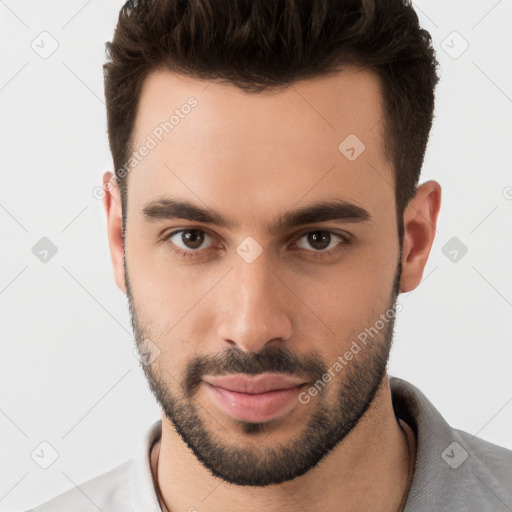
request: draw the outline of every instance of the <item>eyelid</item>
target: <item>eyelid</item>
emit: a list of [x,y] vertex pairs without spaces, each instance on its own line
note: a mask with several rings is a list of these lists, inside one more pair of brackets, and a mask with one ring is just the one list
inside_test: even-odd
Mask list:
[[[326,232],[332,234],[350,241],[352,237],[349,233],[343,232],[338,232],[337,230],[328,228],[308,227],[296,232],[288,237],[288,241],[293,240],[297,240],[306,234],[313,232]],[[191,231],[195,230],[204,232],[209,236],[214,239],[219,239],[218,235],[214,234],[209,228],[201,227],[189,226],[178,228],[166,233],[162,236],[163,242],[168,241],[169,238],[174,235],[186,231]]]
[[[294,249],[294,251],[304,251],[311,254],[314,257],[327,257],[335,254],[343,249],[352,243],[352,237],[349,233],[343,232],[339,232],[336,230],[327,228],[309,227],[301,230],[293,234],[288,240],[295,243],[306,235],[313,232],[321,232],[328,233],[343,240],[333,248],[328,250],[315,251],[302,248]],[[162,242],[171,244],[174,252],[182,257],[193,257],[211,249],[214,248],[215,244],[207,248],[193,250],[191,249],[183,249],[169,240],[173,236],[183,232],[196,230],[204,233],[214,240],[220,238],[210,230],[204,227],[187,226],[182,228],[174,229],[163,236]]]
[[[307,235],[311,233],[315,233],[317,232],[324,233],[328,233],[331,237],[335,237],[345,241],[348,241],[348,237],[333,231],[327,230],[321,230],[315,229],[317,230],[309,230],[302,233],[294,237],[295,241],[295,243],[303,238]],[[312,251],[315,252],[323,252],[321,251]]]
[[341,233],[327,228],[310,228],[303,231],[294,237],[294,245],[306,235],[316,232],[328,233],[332,236],[336,237],[340,240],[334,247],[317,251],[310,249],[306,249],[299,247],[292,249],[294,252],[297,251],[307,254],[308,258],[318,259],[319,261],[323,260],[327,262],[328,258],[337,256],[349,248],[353,242],[352,236],[345,232]]
[[[182,228],[176,229],[173,230],[164,235],[162,240],[165,244],[165,242],[170,242],[170,238],[175,235],[185,232],[190,231],[199,231],[204,233],[208,236],[213,240],[218,239],[218,236],[214,234],[209,229],[201,227],[191,227],[187,226]],[[195,253],[198,253],[206,250],[210,248],[205,249],[189,250],[185,252]],[[178,247],[179,250],[186,251],[185,250]]]
[[324,232],[329,233],[348,240],[352,240],[352,235],[344,231],[340,231],[335,228],[322,228],[315,227],[311,228],[305,228],[292,235],[291,239],[293,240],[294,238],[298,239],[307,234],[313,232]]

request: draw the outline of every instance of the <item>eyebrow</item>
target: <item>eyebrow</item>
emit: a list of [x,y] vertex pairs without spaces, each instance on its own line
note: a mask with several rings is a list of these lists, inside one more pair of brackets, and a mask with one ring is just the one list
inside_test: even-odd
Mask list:
[[[286,212],[277,217],[273,224],[267,227],[267,233],[282,231],[287,228],[308,224],[336,220],[353,223],[358,222],[371,222],[371,216],[367,210],[356,204],[342,200],[331,200],[329,201],[317,201],[310,205]],[[142,212],[144,219],[148,222],[155,222],[163,220],[182,219],[203,223],[209,223],[233,230],[240,225],[224,217],[218,212],[212,209],[200,207],[188,201],[174,198],[161,198],[149,202],[143,207]]]

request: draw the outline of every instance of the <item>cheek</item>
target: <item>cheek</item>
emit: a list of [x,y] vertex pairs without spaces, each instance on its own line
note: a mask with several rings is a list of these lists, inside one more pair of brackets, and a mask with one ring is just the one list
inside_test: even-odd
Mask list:
[[333,342],[325,344],[333,354],[345,350],[357,336],[362,331],[375,323],[389,308],[398,257],[398,250],[368,247],[360,250],[352,257],[348,258],[338,265],[316,272],[313,277],[309,276],[306,283],[296,285],[305,290],[300,294],[304,302],[318,317],[318,321],[310,314],[303,318],[300,329],[312,336],[316,333],[317,338],[321,332]]
[[[135,311],[137,327],[144,335],[156,343],[163,352],[167,346],[167,340],[172,337],[176,322],[184,315],[183,304],[187,302],[183,294],[185,290],[180,289],[179,285],[163,280],[161,270],[146,261],[142,253],[135,250],[127,249],[127,269],[132,306]],[[182,298],[177,301],[177,297]]]
[[145,250],[135,244],[131,247],[127,242],[127,264],[133,303],[137,313],[137,321],[148,337],[156,343],[162,352],[156,366],[164,372],[163,377],[167,380],[172,377],[165,374],[164,367],[176,378],[183,371],[185,364],[195,355],[206,351],[205,340],[210,339],[218,304],[213,298],[212,290],[225,272],[222,266],[206,273],[195,266],[179,264],[164,255],[155,257],[150,250]]

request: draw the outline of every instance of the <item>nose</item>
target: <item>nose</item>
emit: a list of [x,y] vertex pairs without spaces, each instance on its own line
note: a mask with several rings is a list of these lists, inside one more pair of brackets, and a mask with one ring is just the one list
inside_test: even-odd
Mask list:
[[293,305],[293,295],[283,281],[276,270],[271,267],[264,251],[254,262],[249,263],[240,258],[234,261],[234,268],[219,291],[218,299],[219,303],[217,322],[217,337],[227,343],[249,352],[257,352],[273,340],[285,341],[291,337],[293,328],[291,314],[293,309],[297,310],[297,305]]

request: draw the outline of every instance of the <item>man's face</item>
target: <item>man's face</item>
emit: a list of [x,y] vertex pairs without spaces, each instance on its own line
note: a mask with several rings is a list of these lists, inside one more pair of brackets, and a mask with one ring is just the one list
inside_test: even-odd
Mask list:
[[[395,301],[400,270],[392,168],[384,156],[381,129],[382,107],[378,80],[371,72],[348,68],[336,76],[300,82],[276,93],[247,94],[231,86],[180,78],[166,71],[149,75],[138,106],[134,150],[145,145],[151,149],[128,175],[125,247],[126,286],[137,345],[159,357],[143,367],[151,387],[167,418],[204,466],[217,476],[238,485],[268,485],[290,480],[310,470],[357,425],[374,398],[384,376],[392,338]],[[226,374],[258,374],[267,372],[288,376],[306,384],[287,404],[266,417],[258,408],[245,411],[217,401],[205,379]],[[288,214],[325,202],[346,202],[343,215],[303,217],[292,225]],[[165,199],[189,203],[218,215],[187,220],[184,209],[163,208]],[[176,109],[172,125],[164,125]]]

